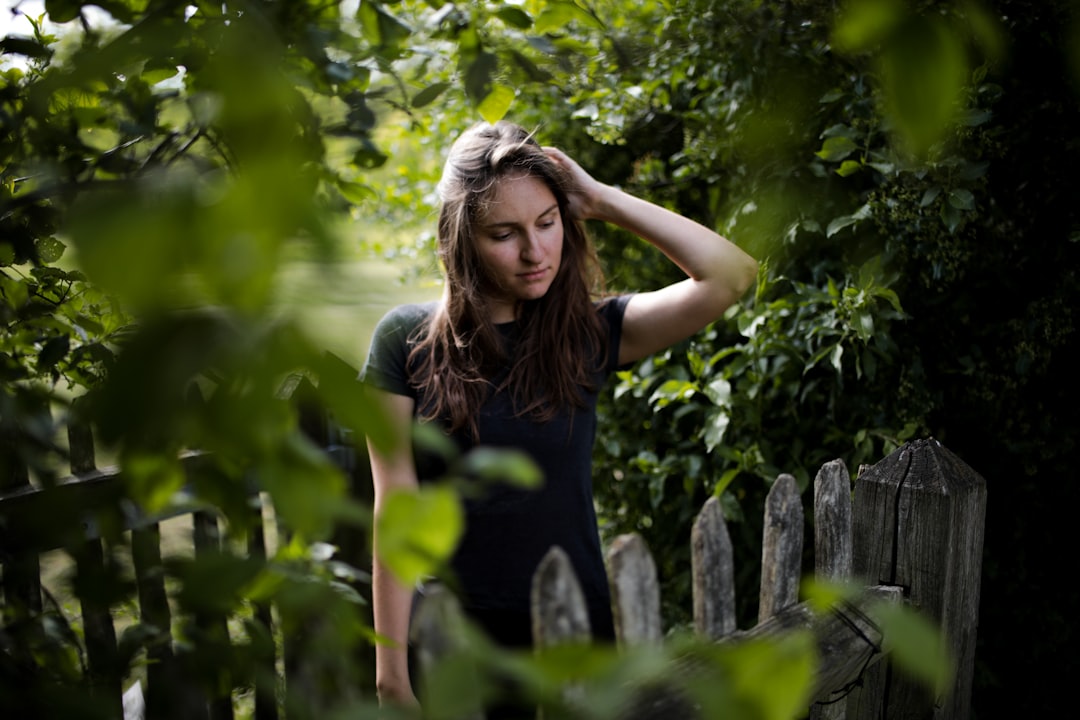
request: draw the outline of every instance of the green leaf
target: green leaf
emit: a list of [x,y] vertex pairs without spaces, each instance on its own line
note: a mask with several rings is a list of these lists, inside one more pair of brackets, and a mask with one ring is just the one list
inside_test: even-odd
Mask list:
[[134,453],[123,459],[122,466],[128,489],[137,505],[146,512],[153,513],[160,511],[171,503],[175,495],[183,486],[185,479],[183,471],[177,459],[157,454]]
[[803,578],[800,584],[800,595],[811,607],[817,613],[830,612],[839,602],[856,600],[864,588],[856,582],[839,582],[821,579],[813,576],[808,576]]
[[686,400],[696,392],[696,386],[692,383],[684,380],[670,379],[659,386],[653,393],[649,400],[649,402],[659,408],[665,407],[672,401]]
[[66,248],[65,244],[54,237],[42,237],[35,239],[34,244],[38,259],[44,263],[54,263],[60,259]]
[[944,135],[958,118],[958,109],[961,105],[965,84],[969,75],[963,40],[943,18],[929,15],[910,19],[893,37],[880,55],[881,71],[887,114],[899,132],[907,151],[922,158]]
[[465,87],[467,95],[478,105],[488,96],[492,88],[494,74],[497,68],[497,57],[491,53],[484,51],[479,53],[468,65],[465,71]]
[[821,133],[821,138],[829,138],[841,136],[843,137],[854,138],[855,134],[854,130],[846,124],[839,123],[831,126]]
[[519,451],[490,447],[476,447],[463,458],[462,469],[465,474],[487,480],[496,480],[510,483],[519,487],[529,489],[540,487],[544,481],[544,476],[538,465],[526,454]]
[[960,124],[970,127],[977,127],[985,124],[992,119],[993,114],[990,110],[986,109],[969,108],[960,114],[959,120]]
[[938,698],[942,697],[952,685],[954,669],[942,631],[927,618],[907,606],[882,603],[873,614],[882,629],[885,646],[895,664],[906,673],[925,684]]
[[870,217],[871,211],[869,204],[866,204],[850,215],[842,216],[833,219],[826,228],[826,237],[831,237],[844,228],[854,225],[860,221]]
[[398,46],[412,34],[412,29],[385,11],[380,4],[371,0],[361,0],[357,9],[356,16],[360,24],[363,35],[374,47]]
[[238,557],[222,551],[200,552],[196,559],[186,559],[173,563],[172,568],[181,582],[181,588],[177,594],[177,600],[185,611],[213,613],[223,616],[236,611],[241,604],[242,592],[257,579],[264,562],[257,557]]
[[389,157],[373,143],[370,139],[365,137],[360,140],[359,146],[352,156],[352,160],[353,164],[362,169],[373,169],[383,166]]
[[731,407],[731,383],[722,377],[716,377],[706,386],[703,392],[713,404],[722,407]]
[[960,188],[952,190],[948,193],[948,203],[953,207],[959,210],[973,210],[975,206],[973,193],[966,189]]
[[534,30],[537,34],[542,35],[554,31],[559,31],[574,22],[599,30],[605,29],[603,23],[594,15],[570,0],[563,0],[547,3],[535,21]]
[[523,70],[530,81],[540,83],[547,83],[551,81],[552,77],[551,73],[538,67],[532,60],[519,51],[511,49],[510,53],[516,65]]
[[710,672],[681,678],[689,694],[701,707],[700,717],[725,717],[733,715],[732,708],[739,708],[738,716],[763,720],[783,720],[803,715],[810,699],[817,662],[817,654],[812,633],[804,630],[777,637],[748,641],[731,645],[699,648],[705,659],[714,669]]
[[509,109],[515,97],[514,91],[510,88],[500,84],[495,84],[491,90],[478,107],[478,111],[487,122],[494,124],[503,118]]
[[82,7],[83,3],[78,0],[46,0],[45,5],[45,9],[49,17],[49,20],[55,23],[65,23],[78,18]]
[[369,440],[383,452],[391,452],[404,438],[395,437],[380,407],[368,386],[358,380],[359,372],[354,366],[332,353],[326,352],[321,358],[317,367],[318,377],[318,393],[321,400],[341,424]]
[[828,225],[826,229],[826,237],[831,237],[843,229],[856,224],[857,220],[853,215],[845,215],[833,219]]
[[38,355],[37,367],[39,372],[46,372],[54,367],[61,360],[66,356],[70,348],[70,337],[66,335],[62,335],[56,337],[50,338],[43,346]]
[[524,11],[517,7],[511,6],[503,6],[496,11],[496,16],[508,25],[517,29],[526,30],[533,26],[533,19]]
[[901,0],[851,0],[845,4],[833,29],[832,40],[833,47],[838,51],[852,53],[866,50],[886,40],[896,29],[906,16],[906,8]]
[[32,39],[14,36],[10,35],[0,39],[0,55],[5,54],[17,54],[36,59],[46,59],[52,56],[52,51],[44,45]]
[[942,204],[940,215],[942,221],[950,233],[954,233],[959,226],[963,219],[961,211],[949,203]]
[[826,138],[822,145],[821,149],[814,154],[825,161],[837,161],[841,160],[849,155],[857,149],[856,143],[850,138],[846,136],[840,135]]
[[338,177],[335,181],[335,185],[344,198],[351,203],[359,205],[360,204],[378,197],[376,191],[368,185],[361,183],[348,181]]
[[835,172],[842,177],[847,177],[861,170],[862,168],[862,163],[854,160],[845,160]]
[[298,432],[287,435],[276,456],[269,457],[256,470],[256,474],[272,497],[275,511],[285,526],[302,538],[315,540],[328,537],[338,519],[347,515],[352,509],[346,501],[346,483],[341,471],[332,461],[327,453]]
[[855,325],[857,335],[863,342],[867,342],[873,336],[874,328],[874,320],[872,315],[868,312],[864,310],[860,310],[855,317],[856,321]]
[[718,497],[722,496],[725,491],[740,473],[741,469],[736,467],[729,469],[722,474],[713,489],[713,496]]
[[435,100],[452,85],[447,82],[437,82],[425,88],[412,97],[411,103],[412,107],[416,109],[427,106]]
[[717,407],[710,411],[707,415],[703,438],[706,447],[706,451],[711,453],[714,449],[722,443],[725,434],[730,424],[731,417],[727,407]]
[[379,558],[402,584],[410,586],[423,578],[434,574],[455,549],[462,533],[464,523],[463,512],[456,494],[446,487],[428,485],[414,491],[398,490],[389,493],[376,520]]
[[152,86],[169,79],[176,77],[179,71],[176,67],[164,67],[146,70],[139,76],[147,86]]

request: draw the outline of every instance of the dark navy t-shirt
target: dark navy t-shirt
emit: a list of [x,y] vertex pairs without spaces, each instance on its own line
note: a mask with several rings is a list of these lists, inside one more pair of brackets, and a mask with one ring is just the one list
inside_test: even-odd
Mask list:
[[[465,498],[466,526],[464,537],[453,559],[452,568],[467,607],[528,611],[532,574],[551,546],[560,546],[570,557],[591,610],[609,613],[610,599],[594,508],[591,481],[591,460],[596,428],[596,393],[585,392],[586,407],[575,411],[565,409],[547,423],[515,415],[508,392],[494,393],[481,407],[478,420],[479,438],[476,442],[464,430],[452,438],[463,451],[478,445],[517,449],[529,455],[543,471],[544,483],[539,489],[524,489],[504,484],[485,482],[475,497]],[[408,354],[437,303],[397,306],[377,324],[362,376],[365,382],[386,391],[414,398],[417,409],[426,403],[409,381]],[[608,374],[616,369],[624,311],[630,296],[618,296],[596,306],[608,333],[608,354],[605,365],[596,371],[594,386],[600,388]],[[419,482],[432,481],[439,473],[427,458],[417,457]],[[514,323],[496,326],[513,343]]]

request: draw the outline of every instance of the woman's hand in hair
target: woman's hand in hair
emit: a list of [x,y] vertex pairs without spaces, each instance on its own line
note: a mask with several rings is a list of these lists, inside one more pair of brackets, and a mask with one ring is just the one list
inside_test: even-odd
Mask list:
[[602,198],[605,192],[612,189],[596,180],[575,161],[559,149],[552,147],[544,147],[545,151],[554,162],[565,170],[571,179],[572,186],[568,199],[571,218],[575,220],[605,219],[601,210],[603,202]]

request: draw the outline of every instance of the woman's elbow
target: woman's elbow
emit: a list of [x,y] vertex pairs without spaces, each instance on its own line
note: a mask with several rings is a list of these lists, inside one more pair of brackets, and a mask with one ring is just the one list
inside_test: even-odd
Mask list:
[[759,270],[759,264],[752,256],[746,255],[741,268],[737,290],[739,297],[743,295],[755,284]]

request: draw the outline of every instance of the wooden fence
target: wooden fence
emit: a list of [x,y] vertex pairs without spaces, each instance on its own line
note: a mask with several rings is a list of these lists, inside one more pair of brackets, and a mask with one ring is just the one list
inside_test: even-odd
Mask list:
[[[814,631],[822,660],[814,697],[827,702],[848,691],[844,701],[807,710],[814,717],[887,718],[925,717],[966,718],[969,714],[986,496],[985,481],[936,441],[923,439],[905,446],[859,475],[852,501],[851,482],[842,462],[827,463],[816,478],[814,491],[816,574],[831,580],[861,578],[867,588],[865,599],[890,597],[921,609],[942,626],[958,668],[954,687],[946,698],[930,698],[921,687],[879,662],[882,637],[876,625],[858,606],[820,615],[797,601],[802,567],[803,510],[794,478],[781,474],[768,497],[763,543],[759,625],[747,632],[736,629],[732,548],[717,500],[705,504],[693,528],[694,621],[698,634],[725,643],[804,627]],[[167,515],[149,516],[121,501],[125,481],[117,471],[97,469],[89,429],[74,425],[69,428],[71,477],[46,490],[36,487],[0,437],[0,555],[4,604],[41,614],[40,554],[66,547],[74,559],[79,577],[92,584],[110,575],[99,531],[86,509],[106,505],[127,510],[115,521],[131,532],[131,551],[141,619],[160,634],[148,644],[146,718],[230,719],[235,716],[229,686],[208,694],[188,689],[176,660],[162,560],[160,524],[169,517],[190,516],[196,555],[213,551],[222,543],[215,509],[193,505],[173,507]],[[623,536],[611,545],[608,560],[618,640],[626,644],[661,641],[659,588],[652,559],[638,536]],[[80,594],[87,685],[113,718],[124,717],[121,682],[124,670],[109,599],[88,591]],[[534,623],[543,646],[588,634],[588,623],[575,577],[564,554],[555,547],[537,570],[534,582]],[[308,414],[305,430],[331,452],[360,492],[370,492],[366,463],[357,463],[351,448],[319,414]],[[271,645],[262,661],[268,672],[254,677],[254,718],[273,720],[280,714],[272,677],[279,664]],[[439,655],[440,633],[422,618],[444,617],[450,597],[435,593],[418,614],[421,658]],[[654,698],[627,710],[626,719],[695,717],[693,706]],[[254,519],[247,540],[250,555],[266,557],[266,534],[257,494],[252,494]],[[193,619],[200,632],[227,639],[226,617],[210,613]],[[194,452],[182,458],[186,473],[199,473],[205,458]],[[273,620],[270,607],[256,606],[254,619],[270,632]],[[285,643],[286,683],[291,670]],[[38,523],[44,511],[55,521]],[[0,655],[21,649],[0,647]]]
[[[853,488],[843,462],[835,461],[823,465],[814,482],[815,576],[827,581],[858,582],[866,588],[856,602],[843,602],[823,614],[798,601],[803,559],[804,512],[795,478],[785,474],[778,478],[766,499],[758,625],[746,632],[736,629],[733,551],[719,502],[713,497],[702,508],[691,531],[695,633],[718,642],[737,642],[801,629],[813,632],[820,662],[807,715],[813,718],[934,718],[963,720],[969,716],[977,623],[986,497],[985,481],[937,441],[930,439],[907,444],[860,474]],[[937,697],[908,674],[895,672],[882,651],[886,640],[871,611],[880,601],[905,602],[939,625],[956,669],[953,685],[943,697]],[[618,537],[609,548],[607,560],[617,640],[622,645],[661,642],[660,591],[654,562],[641,537],[631,534]],[[533,581],[532,609],[535,644],[546,646],[589,637],[588,617],[580,587],[565,552],[553,547],[538,568]],[[451,594],[439,591],[425,596],[415,631],[421,660],[431,664],[448,650],[444,619],[461,615]],[[673,692],[630,698],[621,720],[695,720],[700,717],[695,707]]]

